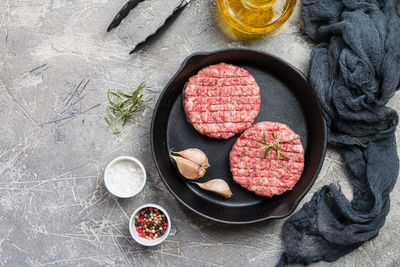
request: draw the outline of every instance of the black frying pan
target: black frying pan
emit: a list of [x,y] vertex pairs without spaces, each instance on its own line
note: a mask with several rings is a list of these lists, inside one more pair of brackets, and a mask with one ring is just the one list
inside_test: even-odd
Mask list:
[[[180,202],[193,211],[205,217],[219,222],[235,224],[251,223],[274,218],[282,218],[292,213],[301,199],[311,187],[319,172],[325,156],[327,137],[326,127],[322,112],[317,98],[304,75],[288,63],[274,56],[252,50],[232,49],[207,53],[200,53],[189,56],[166,86],[159,98],[153,114],[151,129],[151,142],[153,158],[161,178],[169,190]],[[276,121],[286,124],[303,137],[301,141],[305,149],[305,166],[304,171],[299,181],[292,190],[287,192],[280,196],[266,198],[255,195],[234,182],[229,167],[229,153],[239,134],[227,140],[217,140],[199,134],[187,120],[184,111],[182,103],[182,95],[185,83],[203,67],[221,62],[230,63],[246,69],[253,75],[261,89],[261,104],[260,113],[254,122],[265,121]],[[201,189],[181,176],[169,156],[169,149],[177,151],[191,147],[199,148],[207,154],[211,167],[207,169],[206,176],[199,181],[205,181],[215,178],[221,178],[227,181],[233,193],[233,198],[225,199]]]

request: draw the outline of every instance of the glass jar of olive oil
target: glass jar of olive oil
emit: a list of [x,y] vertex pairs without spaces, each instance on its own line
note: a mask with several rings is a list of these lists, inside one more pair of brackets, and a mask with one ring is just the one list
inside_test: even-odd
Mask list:
[[271,31],[277,28],[286,22],[293,12],[296,4],[296,0],[218,0],[218,7],[222,16],[230,26],[239,31],[248,34],[263,34]]

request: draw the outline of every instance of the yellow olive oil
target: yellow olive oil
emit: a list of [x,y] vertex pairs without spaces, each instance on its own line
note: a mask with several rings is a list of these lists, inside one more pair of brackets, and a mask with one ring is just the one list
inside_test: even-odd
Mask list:
[[273,30],[274,30],[286,22],[293,12],[296,4],[296,0],[218,0],[218,7],[221,15],[231,27],[241,32],[248,34],[264,34]]

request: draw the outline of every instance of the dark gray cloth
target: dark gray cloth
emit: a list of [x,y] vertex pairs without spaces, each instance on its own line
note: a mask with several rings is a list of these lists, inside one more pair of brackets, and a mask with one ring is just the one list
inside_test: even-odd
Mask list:
[[400,73],[400,19],[396,9],[399,1],[347,0],[303,0],[303,17],[307,35],[319,44],[313,48],[311,56],[310,83],[318,95],[327,122],[329,143],[340,146],[346,161],[347,172],[354,191],[353,200],[348,200],[337,185],[325,186],[307,203],[285,223],[283,230],[285,249],[279,264],[292,263],[309,263],[322,260],[333,261],[359,247],[365,241],[375,237],[384,223],[390,208],[389,194],[392,190],[398,177],[399,163],[394,132],[398,123],[397,113],[385,105],[394,94],[399,85]]

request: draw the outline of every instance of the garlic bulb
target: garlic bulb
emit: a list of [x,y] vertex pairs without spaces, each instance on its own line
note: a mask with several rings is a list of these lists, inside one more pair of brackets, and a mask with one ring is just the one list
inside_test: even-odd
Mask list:
[[226,198],[229,198],[233,195],[229,186],[224,180],[220,179],[214,179],[207,182],[201,183],[195,182],[198,186],[205,190],[216,193],[217,194]]
[[202,167],[206,169],[207,168],[211,165],[209,165],[208,159],[205,153],[199,149],[195,148],[190,148],[185,150],[177,152],[175,153],[183,157],[196,163]]
[[190,148],[185,150],[177,152],[171,152],[177,154],[181,156],[176,156],[170,155],[175,161],[179,171],[181,175],[190,180],[195,180],[204,176],[209,165],[207,157],[204,152],[196,148]]

